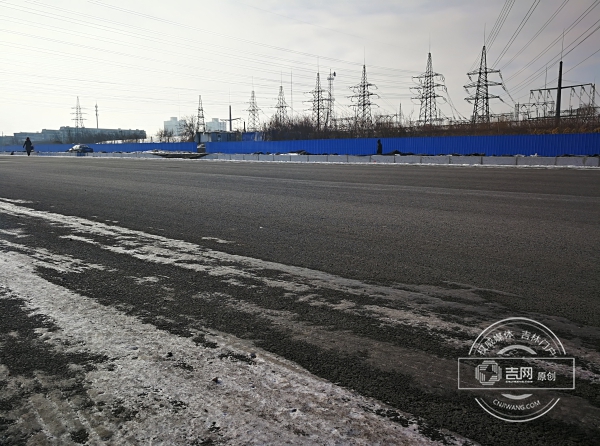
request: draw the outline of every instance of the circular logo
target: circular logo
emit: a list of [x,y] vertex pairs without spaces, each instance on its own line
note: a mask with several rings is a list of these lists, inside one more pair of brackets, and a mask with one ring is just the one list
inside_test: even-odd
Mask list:
[[555,407],[560,399],[553,390],[574,390],[575,368],[574,358],[568,357],[560,340],[548,327],[531,319],[519,317],[502,320],[491,325],[480,334],[472,345],[467,358],[459,358],[459,389],[478,391],[475,400],[486,412],[495,417],[508,422],[525,422],[541,417]]

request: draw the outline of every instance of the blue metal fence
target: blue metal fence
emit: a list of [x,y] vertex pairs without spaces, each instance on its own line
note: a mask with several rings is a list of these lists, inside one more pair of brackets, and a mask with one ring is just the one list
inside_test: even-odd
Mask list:
[[[443,155],[456,154],[460,155],[483,154],[487,156],[518,155],[558,156],[567,155],[600,155],[600,133],[586,134],[528,135],[470,136],[407,138],[381,138],[383,153],[396,152],[430,155]],[[206,152],[211,153],[239,154],[260,153],[285,153],[305,151],[311,154],[328,154],[373,155],[377,150],[377,137],[357,139],[310,140],[286,141],[272,141],[212,142],[206,143]]]
[[[194,142],[183,142],[181,143],[134,143],[112,144],[86,144],[96,152],[105,152],[109,153],[122,152],[140,152],[152,150],[171,151],[176,151],[197,152],[197,144]],[[34,140],[34,150],[38,152],[66,152],[69,148],[73,147],[73,144],[35,144]],[[13,151],[25,151],[21,145],[1,146],[0,151],[10,152]]]
[[[460,155],[483,154],[487,156],[518,155],[558,156],[565,155],[600,155],[600,133],[585,134],[472,136],[405,138],[381,138],[384,153],[396,151],[406,154],[439,155],[456,154]],[[286,153],[304,151],[310,154],[374,155],[377,150],[377,137],[356,139],[276,141],[206,142],[206,152],[211,153],[240,154],[260,153]],[[196,152],[196,143],[136,143],[114,144],[88,144],[97,152],[140,152],[154,150]],[[34,140],[35,150],[39,152],[66,152],[72,145],[68,144],[36,145]],[[0,151],[25,151],[20,145],[0,147]]]

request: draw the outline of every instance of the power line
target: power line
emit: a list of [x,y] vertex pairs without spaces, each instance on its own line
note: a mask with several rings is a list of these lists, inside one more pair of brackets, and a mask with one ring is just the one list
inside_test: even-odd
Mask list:
[[[514,90],[518,91],[523,88],[526,84],[531,82],[534,79],[536,79],[542,75],[545,67],[553,67],[559,60],[562,56],[566,56],[574,50],[582,43],[588,39],[593,34],[600,29],[600,25],[596,26],[600,23],[600,19],[597,21],[585,31],[576,38],[566,49],[567,51],[563,54],[559,54],[554,57],[543,67],[537,70],[533,74],[529,76],[518,84],[517,85]],[[596,27],[587,36],[583,37],[585,33],[591,30],[595,25]],[[562,36],[560,36],[555,39],[555,43],[559,41]],[[551,48],[549,47],[542,53],[544,54]],[[511,76],[512,79],[515,75]]]
[[520,33],[523,28],[539,4],[541,0],[534,0],[530,8],[513,34],[505,46],[500,53],[496,60],[492,66],[496,66],[497,64],[502,58],[506,53]]
[[527,43],[507,62],[500,68],[501,70],[508,66],[515,58],[522,54],[524,50],[528,48],[531,43],[535,40],[560,12],[566,5],[570,0],[564,0],[563,2],[557,9],[553,14]]
[[516,0],[508,0],[505,4],[506,9],[503,15],[502,11],[496,22],[488,38],[485,43],[488,48],[491,48],[504,24]]
[[[496,20],[492,29],[486,39],[484,35],[484,45],[488,45],[489,48],[494,42],[508,15],[514,4],[515,0],[506,0]],[[471,65],[469,71],[473,70],[477,65],[480,60],[479,58],[476,58],[474,62]]]
[[[548,46],[537,55],[528,63],[516,72],[507,78],[507,82],[511,80],[517,76],[538,60],[545,54],[555,45],[560,41],[563,36],[563,33],[562,33],[554,39]],[[596,2],[584,11],[564,32],[565,36],[588,15],[594,8],[600,4],[600,1],[596,1]],[[587,32],[587,30],[579,36],[579,37]]]

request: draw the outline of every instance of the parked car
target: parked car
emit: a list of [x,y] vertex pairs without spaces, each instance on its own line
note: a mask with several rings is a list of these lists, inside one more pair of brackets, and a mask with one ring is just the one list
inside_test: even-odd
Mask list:
[[93,153],[93,149],[88,146],[84,144],[77,144],[67,150],[67,152],[84,153]]

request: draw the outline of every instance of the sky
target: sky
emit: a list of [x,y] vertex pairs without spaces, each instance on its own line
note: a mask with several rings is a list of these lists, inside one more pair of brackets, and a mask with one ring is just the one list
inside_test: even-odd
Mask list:
[[[600,76],[600,0],[368,0],[259,0],[172,0],[168,2],[151,0],[0,0],[0,131],[6,135],[72,126],[78,97],[87,127],[144,129],[150,138],[171,117],[197,115],[200,95],[206,120],[229,118],[228,105],[232,107],[235,128],[248,122],[250,94],[254,90],[262,122],[274,115],[281,85],[293,115],[311,115],[311,94],[319,71],[323,89],[328,87],[327,77],[335,71],[333,84],[336,116],[353,116],[351,87],[359,84],[364,63],[373,94],[373,114],[402,114],[404,120],[418,120],[419,106],[414,78],[426,70],[428,51],[432,54],[433,70],[441,75],[438,104],[443,114],[450,118],[470,117],[472,109],[463,86],[470,82],[466,72],[478,68],[483,46],[486,42],[488,66],[501,71],[489,75],[491,80],[504,82],[505,89],[497,86],[489,91],[502,99],[489,102],[492,113],[512,112],[515,103],[527,103],[531,89],[556,86],[562,47],[564,68],[563,84],[595,83]],[[571,95],[563,93],[563,101],[568,101]]]

